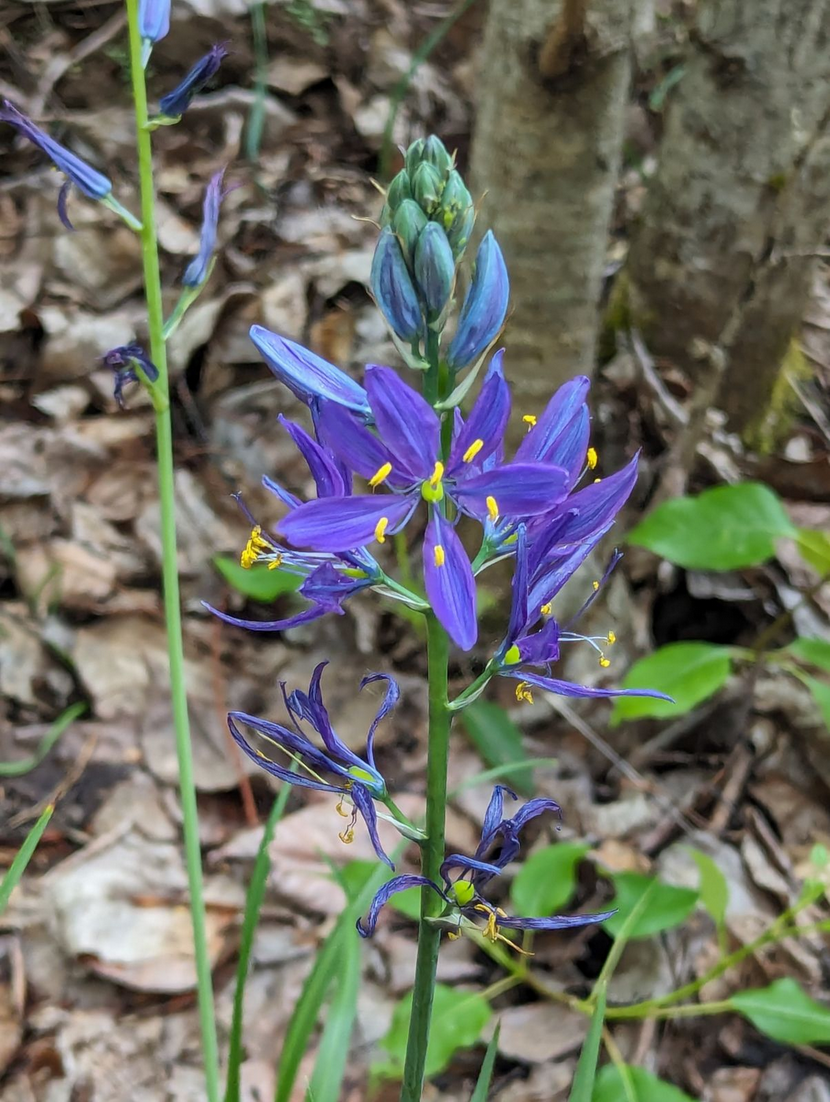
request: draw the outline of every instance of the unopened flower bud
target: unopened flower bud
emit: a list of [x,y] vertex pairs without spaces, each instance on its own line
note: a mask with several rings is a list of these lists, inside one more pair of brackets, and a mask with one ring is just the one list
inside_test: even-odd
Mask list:
[[139,0],[139,10],[138,14],[139,30],[142,41],[151,43],[156,42],[165,37],[169,33],[171,0]]
[[181,117],[195,95],[203,89],[216,73],[228,52],[224,44],[218,44],[211,47],[210,51],[195,64],[177,86],[161,99],[159,104],[161,115],[167,119],[176,120]]
[[449,230],[457,218],[466,214],[473,205],[472,197],[461,176],[457,171],[453,170],[450,174],[441,196],[441,211],[440,218],[445,229]]
[[475,362],[484,352],[500,331],[505,319],[509,296],[509,280],[504,258],[492,231],[488,231],[478,248],[473,271],[473,278],[464,300],[457,331],[448,351],[447,362],[453,368],[460,368]]
[[414,265],[415,251],[418,239],[420,235],[428,223],[427,217],[415,201],[411,199],[403,201],[394,217],[393,226],[408,266],[412,269]]
[[422,162],[411,177],[411,181],[413,197],[421,207],[427,215],[432,215],[438,208],[443,187],[443,181],[437,169],[432,165],[426,162]]
[[421,159],[435,167],[443,181],[449,176],[453,169],[453,158],[447,151],[442,141],[436,135],[432,135],[425,140]]
[[410,342],[417,338],[421,332],[422,322],[420,302],[411,278],[398,239],[390,226],[381,231],[374,256],[371,273],[372,290],[377,304],[398,337],[405,341]]
[[422,159],[425,145],[424,139],[416,139],[408,148],[405,154],[405,170],[411,178]]
[[451,294],[455,272],[455,265],[452,251],[444,231],[437,222],[429,222],[419,237],[415,253],[414,273],[418,287],[427,306],[429,316],[432,321],[441,314]]
[[466,211],[456,216],[448,230],[447,235],[456,261],[461,257],[469,243],[475,222],[476,213],[472,204]]
[[405,170],[401,170],[393,179],[388,188],[386,198],[386,202],[392,213],[396,211],[404,200],[412,198],[411,185],[409,175]]

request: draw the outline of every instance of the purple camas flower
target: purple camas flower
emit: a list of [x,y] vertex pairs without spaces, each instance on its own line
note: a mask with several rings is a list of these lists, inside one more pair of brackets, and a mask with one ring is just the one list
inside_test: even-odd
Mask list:
[[138,20],[140,37],[143,41],[152,43],[161,40],[169,33],[171,0],[139,0]]
[[[377,856],[393,869],[393,864],[382,848],[377,830],[377,815],[373,801],[386,798],[386,785],[375,764],[373,743],[378,724],[396,704],[399,697],[398,684],[388,675],[372,674],[362,679],[360,688],[378,681],[386,683],[386,694],[368,731],[364,758],[355,755],[336,734],[323,701],[320,682],[326,661],[315,667],[307,693],[295,689],[289,696],[281,682],[286,708],[292,725],[291,729],[241,711],[231,711],[228,716],[228,726],[235,741],[254,762],[273,776],[294,786],[335,793],[339,796],[337,811],[350,821],[340,836],[345,843],[352,842],[358,813],[363,817]],[[323,749],[311,742],[302,729],[305,724],[322,739]],[[243,726],[256,734],[262,743],[262,749],[254,745],[243,732]],[[269,755],[280,750],[285,756],[285,765],[273,760]],[[352,804],[350,812],[342,810],[346,803]],[[289,768],[291,761],[298,767],[295,772]]]
[[455,921],[460,930],[463,919],[476,920],[487,919],[483,932],[489,940],[514,944],[500,933],[502,928],[513,929],[553,930],[579,927],[604,921],[616,912],[610,911],[588,915],[539,917],[527,918],[510,916],[483,898],[482,890],[518,856],[520,849],[519,835],[528,822],[543,813],[552,812],[561,817],[560,806],[550,799],[538,798],[530,800],[511,818],[504,818],[504,794],[517,799],[516,793],[501,785],[495,787],[484,817],[480,842],[472,857],[456,854],[449,855],[441,865],[442,886],[421,875],[403,875],[393,878],[381,887],[372,901],[365,922],[358,920],[357,928],[362,937],[370,937],[374,931],[380,911],[387,901],[397,892],[416,886],[432,888],[446,903],[446,909],[441,917],[448,925]]
[[181,280],[185,287],[199,287],[209,277],[213,262],[213,254],[215,248],[220,206],[222,201],[231,189],[222,190],[224,167],[212,177],[206,189],[203,204],[203,219],[200,236],[200,246],[198,254],[189,264]]
[[196,94],[202,90],[215,75],[228,52],[224,44],[215,44],[191,69],[177,86],[163,97],[159,103],[161,115],[168,119],[177,120],[182,116]]
[[138,343],[115,348],[106,353],[102,358],[104,365],[114,371],[114,396],[117,403],[123,410],[124,406],[123,389],[127,383],[140,381],[139,370],[151,382],[155,382],[159,376],[158,370],[149,358],[142,347]]

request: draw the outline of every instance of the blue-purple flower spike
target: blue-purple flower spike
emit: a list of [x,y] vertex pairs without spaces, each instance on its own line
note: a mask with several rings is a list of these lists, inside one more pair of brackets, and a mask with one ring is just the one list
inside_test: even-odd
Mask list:
[[177,86],[163,97],[159,103],[161,115],[168,119],[177,120],[183,115],[195,95],[203,89],[215,75],[228,52],[224,44],[215,44],[191,69]]

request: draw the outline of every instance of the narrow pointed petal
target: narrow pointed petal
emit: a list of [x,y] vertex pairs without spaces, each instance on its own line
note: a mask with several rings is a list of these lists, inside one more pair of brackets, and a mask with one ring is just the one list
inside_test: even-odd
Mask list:
[[499,927],[522,930],[555,930],[576,928],[605,921],[617,913],[616,909],[592,914],[569,916],[558,916],[526,918],[506,916],[497,918]]
[[182,284],[187,287],[200,287],[210,274],[213,264],[213,255],[215,249],[221,202],[228,193],[222,186],[224,174],[224,167],[212,177],[206,188],[203,203],[203,218],[200,234],[200,246],[198,252],[186,269],[182,279]]
[[529,581],[527,535],[525,526],[520,524],[517,529],[516,555],[512,585],[512,594],[510,615],[504,649],[509,648],[524,631],[529,621],[528,604],[528,589]]
[[219,610],[203,600],[202,605],[212,614],[229,625],[257,632],[273,632],[284,631],[317,620],[331,611],[322,605],[315,605],[298,613],[284,619],[269,621],[256,621],[235,617]]
[[284,427],[303,456],[315,481],[318,498],[342,497],[351,493],[351,483],[347,484],[343,480],[340,468],[332,456],[299,425],[280,414],[278,418],[280,424]]
[[373,769],[375,768],[373,745],[376,730],[380,722],[396,705],[400,696],[400,690],[396,681],[390,675],[375,673],[366,676],[360,681],[360,691],[367,685],[377,682],[386,682],[385,696],[371,724],[367,735],[366,756],[368,762]]
[[571,495],[563,505],[572,515],[560,534],[556,547],[566,549],[588,538],[598,530],[604,528],[612,522],[630,495],[637,481],[638,452],[625,467],[611,475],[587,486]]
[[65,175],[89,198],[100,201],[112,192],[112,182],[105,176],[51,137],[18,109],[11,101],[3,99],[0,109],[0,121],[12,125],[26,138],[42,150]]
[[300,595],[314,602],[325,612],[343,614],[342,603],[349,597],[373,584],[371,578],[359,579],[352,578],[338,570],[332,563],[324,563],[310,573],[299,588]]
[[[540,557],[536,560],[537,564],[533,571],[527,606],[536,619],[542,606],[550,602],[585,561],[597,545],[610,529],[610,524],[591,535],[569,552],[557,556],[555,551],[550,552],[552,559],[548,559],[548,548],[543,545],[541,549],[544,557]],[[562,528],[556,528],[551,541],[556,548],[557,534]],[[532,563],[536,557],[536,544],[533,545],[530,557]]]
[[[504,353],[501,349],[494,356],[481,390],[470,412],[469,417],[455,438],[448,465],[448,473],[480,470],[483,462],[501,446],[510,414],[511,404],[509,388],[504,378],[502,367]],[[463,457],[480,439],[483,443],[466,465]]]
[[363,817],[375,852],[379,859],[393,870],[395,866],[382,847],[377,828],[377,815],[372,797],[365,786],[355,782],[349,791],[355,806]]
[[503,675],[523,681],[555,694],[569,697],[588,698],[609,698],[625,696],[643,697],[664,700],[674,704],[674,699],[658,691],[638,689],[611,689],[593,688],[533,673],[526,670],[503,670]]
[[[273,775],[296,785],[322,791],[346,792],[346,781],[351,779],[348,772],[329,758],[302,735],[281,726],[243,712],[234,711],[228,714],[228,726],[235,741],[254,762]],[[328,771],[343,779],[334,784],[309,776],[301,770],[293,773],[257,751],[240,729],[240,723],[249,727],[262,737],[266,743],[270,741],[278,747],[283,747],[310,763],[316,771]]]
[[312,674],[307,694],[297,693],[291,694],[301,706],[294,710],[296,716],[309,722],[321,737],[326,749],[333,758],[349,766],[365,767],[365,762],[346,746],[333,729],[328,712],[323,701],[321,682],[323,672],[328,663],[324,661],[317,664]]
[[353,410],[363,417],[369,417],[368,399],[364,389],[344,372],[299,344],[281,337],[260,325],[253,325],[250,331],[250,338],[278,380],[282,382],[301,400],[308,403],[317,398],[334,402]]
[[552,799],[543,797],[535,797],[524,804],[510,820],[511,828],[518,834],[528,822],[542,814],[549,812],[554,813],[561,821],[562,813],[560,805]]
[[440,897],[445,898],[444,894],[439,887],[425,876],[413,874],[404,874],[391,879],[380,888],[373,899],[366,917],[365,924],[359,918],[356,925],[359,934],[366,939],[374,933],[379,913],[383,907],[394,894],[415,887],[431,887]]
[[461,481],[453,489],[452,493],[466,511],[479,518],[486,518],[489,514],[487,497],[495,499],[500,516],[517,517],[530,517],[551,511],[566,493],[567,473],[561,468],[539,463],[524,463],[505,465]]
[[557,449],[561,436],[566,431],[585,404],[590,385],[589,379],[585,376],[578,376],[559,387],[550,400],[544,411],[518,447],[515,458],[517,462],[531,461],[554,462],[560,465]]
[[372,410],[380,435],[393,456],[397,457],[420,479],[427,479],[432,474],[436,459],[440,453],[440,425],[437,415],[421,395],[401,380],[397,373],[387,367],[369,366],[366,373],[366,385]]
[[392,468],[386,480],[393,486],[407,485],[417,480],[417,475],[413,474],[397,456],[392,454],[383,442],[353,414],[344,408],[331,403],[323,403],[319,411],[317,421],[318,433],[322,442],[347,466],[366,480],[372,479],[387,463]]
[[504,794],[509,795],[513,800],[517,800],[518,796],[514,791],[503,785],[496,785],[491,796],[483,821],[481,833],[481,841],[477,853],[489,843],[490,838],[503,819]]
[[475,362],[495,339],[502,327],[506,316],[509,297],[509,279],[504,258],[492,231],[488,231],[477,250],[472,280],[465,297],[455,336],[448,350],[447,361],[451,368],[459,369]]
[[443,862],[440,868],[440,874],[446,885],[450,885],[450,872],[459,871],[461,876],[470,871],[486,875],[476,878],[476,883],[484,883],[501,873],[502,869],[499,865],[489,863],[460,854],[450,854]]
[[470,561],[453,527],[435,511],[427,527],[423,547],[424,578],[427,597],[435,614],[454,642],[463,650],[470,650],[476,641],[478,632],[476,609],[476,589]]
[[72,181],[67,178],[61,186],[57,202],[57,209],[60,220],[66,229],[72,233],[75,229],[68,215],[67,202],[72,185]]
[[177,119],[184,113],[195,95],[203,89],[216,73],[228,51],[224,44],[214,44],[206,55],[199,59],[177,86],[160,99],[159,105],[161,114],[169,119]]
[[419,499],[408,496],[382,493],[375,495],[356,495],[351,497],[319,499],[301,505],[280,521],[278,529],[293,546],[309,547],[315,550],[334,553],[362,546],[373,541],[380,521],[386,517],[385,535],[392,534],[407,520]]
[[280,501],[291,509],[296,509],[303,503],[301,499],[286,489],[280,484],[266,475],[262,477],[262,485],[272,493]]

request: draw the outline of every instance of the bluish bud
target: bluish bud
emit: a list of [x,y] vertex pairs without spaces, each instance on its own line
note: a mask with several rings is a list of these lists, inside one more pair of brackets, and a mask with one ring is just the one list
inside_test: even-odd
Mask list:
[[443,186],[443,181],[437,169],[432,165],[426,162],[422,162],[411,176],[411,181],[413,197],[427,215],[432,215],[438,208],[440,202]]
[[458,369],[473,363],[483,354],[502,328],[506,314],[509,296],[509,279],[502,252],[492,232],[488,231],[479,246],[475,261],[472,280],[464,300],[457,331],[448,351],[447,362],[451,368]]
[[169,33],[171,0],[139,0],[138,20],[140,37],[146,42],[157,42]]
[[451,248],[444,231],[437,222],[430,222],[419,237],[415,253],[414,273],[418,287],[427,306],[430,320],[435,320],[441,313],[446,305],[452,290],[455,273],[455,264]]
[[381,232],[374,255],[371,273],[371,285],[376,302],[395,333],[402,340],[410,342],[420,336],[422,325],[421,306],[397,238],[391,227],[386,227]]
[[161,115],[168,119],[179,119],[189,105],[195,95],[203,89],[216,73],[228,51],[223,44],[217,44],[193,66],[180,83],[160,100],[159,104]]
[[425,145],[424,139],[418,139],[408,147],[405,156],[405,169],[411,179],[416,169],[421,162]]
[[394,178],[390,184],[387,192],[386,201],[391,211],[394,213],[405,199],[412,199],[412,193],[409,175],[405,170],[401,170]]
[[405,260],[411,269],[414,265],[415,251],[418,239],[421,233],[428,224],[428,218],[414,200],[406,199],[401,205],[394,217],[392,225],[399,241]]
[[200,235],[200,246],[198,254],[189,264],[182,279],[183,285],[190,288],[200,287],[210,274],[213,264],[213,254],[215,249],[220,206],[228,191],[222,188],[224,172],[224,167],[212,177],[206,189],[203,204],[203,220]]
[[421,159],[435,167],[443,181],[447,178],[452,171],[454,166],[453,158],[447,151],[442,141],[436,135],[431,135],[425,140]]

